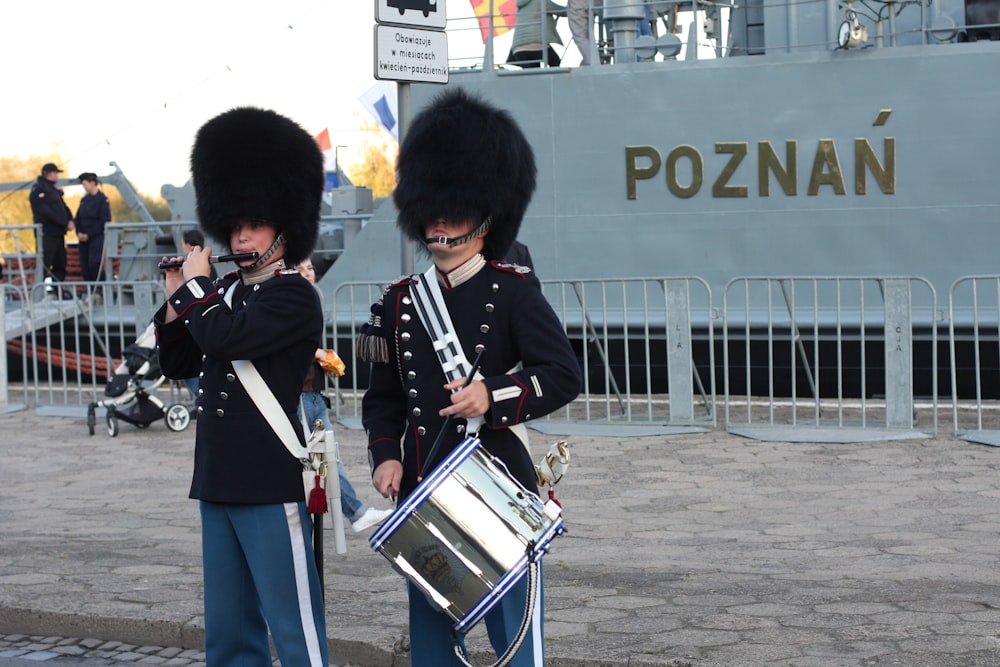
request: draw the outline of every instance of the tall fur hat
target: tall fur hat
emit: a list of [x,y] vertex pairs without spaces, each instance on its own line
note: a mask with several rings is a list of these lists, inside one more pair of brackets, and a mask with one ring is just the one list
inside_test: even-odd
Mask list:
[[199,223],[205,234],[228,247],[233,224],[239,220],[258,220],[273,224],[286,239],[284,256],[287,264],[293,265],[309,257],[318,237],[321,200],[325,182],[323,156],[315,139],[295,122],[271,110],[249,107],[238,107],[225,112],[206,122],[198,131],[191,153],[191,169]]
[[488,259],[502,259],[517,236],[523,216],[536,186],[536,168],[533,152],[521,130],[509,113],[494,107],[460,89],[442,93],[413,119],[401,145],[397,162],[397,185],[392,198],[399,212],[397,223],[400,229],[423,246],[425,226],[441,217],[452,220],[471,219],[481,222],[490,216],[492,224],[484,240],[483,254]]

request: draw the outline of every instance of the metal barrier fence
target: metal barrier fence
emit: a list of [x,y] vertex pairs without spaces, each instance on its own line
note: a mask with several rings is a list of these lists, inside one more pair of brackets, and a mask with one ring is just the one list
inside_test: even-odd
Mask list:
[[[163,285],[159,282],[93,282],[37,283],[30,287],[3,285],[3,307],[0,314],[4,327],[7,352],[21,363],[9,368],[7,353],[3,355],[5,372],[0,377],[0,409],[6,410],[31,403],[40,415],[65,416],[85,416],[88,405],[103,398],[105,386],[122,358],[122,351],[146,329],[156,308],[165,298]],[[15,405],[10,402],[9,389],[12,382],[21,388],[21,403]],[[164,387],[174,397],[175,388],[172,383]]]
[[[681,427],[715,426],[716,420],[715,400],[713,307],[709,285],[697,277],[559,281],[542,281],[543,290],[580,355],[584,380],[583,394],[576,401],[556,413],[534,422],[572,422],[579,425],[636,424]],[[360,420],[363,389],[367,380],[367,368],[343,348],[352,345],[362,324],[368,320],[371,305],[380,297],[385,284],[356,282],[339,285],[334,294],[327,321],[332,328],[331,341],[348,363],[346,378],[337,383],[335,411],[338,420],[354,425]],[[700,370],[694,358],[704,359]]]
[[[949,297],[949,347],[951,374],[953,430],[955,435],[970,441],[1000,447],[1000,422],[997,418],[997,410],[995,389],[1000,381],[1000,275],[960,277],[951,287]],[[971,409],[965,409],[969,404],[966,399],[971,399]]]
[[[536,424],[579,430],[636,426],[707,428],[716,426],[716,385],[721,382],[725,427],[736,432],[771,427],[798,429],[807,439],[906,436],[915,428],[937,432],[938,334],[937,296],[929,283],[917,277],[739,277],[727,284],[721,317],[722,341],[716,341],[719,323],[709,286],[697,277],[663,277],[598,280],[544,281],[542,286],[579,355],[585,383],[580,399]],[[8,351],[0,371],[0,411],[31,403],[40,414],[77,416],[102,395],[110,372],[121,359],[122,350],[140,334],[165,296],[161,282],[160,281],[4,285],[0,317],[4,324]],[[1000,384],[1000,276],[963,278],[953,286],[949,301],[953,418],[955,431],[993,437],[989,399]],[[359,423],[368,368],[354,360],[353,343],[385,285],[377,283],[345,283],[325,302],[327,346],[337,349],[348,364],[348,374],[332,385],[333,410],[340,421]],[[957,401],[961,392],[975,399],[975,409],[960,410]],[[918,402],[913,386],[928,386],[929,401]],[[168,382],[158,391],[169,391],[172,402],[180,386]],[[58,299],[63,290],[73,292],[70,299]],[[835,437],[818,433],[823,429],[839,432]],[[795,438],[785,430],[781,439]]]
[[[774,439],[851,440],[909,436],[916,423],[914,392],[915,371],[930,375],[931,410],[919,426],[937,431],[937,299],[932,284],[919,277],[738,277],[727,283],[724,298],[724,363],[725,422],[727,429],[756,437],[771,437],[747,427],[783,427]],[[754,366],[753,359],[767,358],[766,367]],[[819,429],[830,429],[834,433],[820,433]]]

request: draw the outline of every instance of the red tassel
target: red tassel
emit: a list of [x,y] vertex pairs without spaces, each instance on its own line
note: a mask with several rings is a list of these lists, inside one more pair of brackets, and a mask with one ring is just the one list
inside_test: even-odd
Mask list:
[[562,508],[562,506],[561,502],[556,499],[554,494],[554,490],[551,486],[548,492],[549,499],[553,502],[559,507]]
[[322,488],[320,475],[315,475],[315,484],[313,489],[311,490],[307,505],[307,511],[311,514],[324,514],[328,512],[328,505],[325,490]]

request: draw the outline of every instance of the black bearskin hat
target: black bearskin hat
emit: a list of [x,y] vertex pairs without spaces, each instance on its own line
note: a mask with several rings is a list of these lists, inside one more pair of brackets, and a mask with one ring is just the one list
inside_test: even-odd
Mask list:
[[317,241],[321,202],[325,181],[323,156],[315,139],[295,122],[271,110],[249,107],[238,107],[225,112],[206,122],[198,131],[191,154],[191,169],[199,223],[205,234],[228,247],[233,224],[239,220],[258,220],[273,224],[286,239],[284,255],[287,265],[294,265],[309,257]]
[[508,113],[471,96],[461,89],[443,92],[413,119],[400,148],[397,163],[397,185],[392,197],[399,213],[397,222],[400,230],[424,246],[424,227],[439,218],[452,220],[473,219],[480,223],[490,216],[492,224],[484,240],[483,254],[488,259],[502,259],[517,236],[521,221],[536,186],[536,168],[533,152],[520,128]]

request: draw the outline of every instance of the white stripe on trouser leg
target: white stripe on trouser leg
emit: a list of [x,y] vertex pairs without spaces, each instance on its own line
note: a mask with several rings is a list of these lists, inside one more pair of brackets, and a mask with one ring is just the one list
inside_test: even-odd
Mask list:
[[322,654],[320,648],[311,599],[305,540],[300,517],[298,503],[285,503],[284,507],[290,535],[295,576],[295,583],[301,622],[311,667],[325,667],[322,663]]
[[532,613],[531,638],[534,665],[540,666],[544,665],[541,624],[542,622],[541,613],[541,583],[539,580],[539,588],[538,593]]

